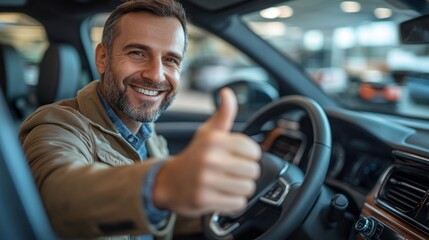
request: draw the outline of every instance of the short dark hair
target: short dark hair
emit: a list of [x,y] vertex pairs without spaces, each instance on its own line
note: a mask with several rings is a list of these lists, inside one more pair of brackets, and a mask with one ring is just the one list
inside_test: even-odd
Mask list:
[[117,25],[121,17],[129,13],[136,12],[149,12],[155,15],[165,17],[174,17],[179,20],[183,28],[185,36],[185,44],[184,51],[186,50],[188,42],[187,23],[188,19],[185,11],[181,4],[175,0],[130,0],[123,3],[113,10],[108,18],[105,23],[102,38],[102,43],[107,50],[107,54],[110,55],[114,40],[117,36],[119,34],[118,31]]

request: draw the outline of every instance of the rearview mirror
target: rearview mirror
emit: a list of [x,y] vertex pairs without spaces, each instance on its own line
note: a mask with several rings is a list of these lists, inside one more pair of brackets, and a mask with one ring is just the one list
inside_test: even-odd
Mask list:
[[248,116],[279,97],[278,91],[269,83],[265,81],[264,82],[260,82],[241,80],[243,81],[236,81],[228,83],[220,87],[214,91],[214,101],[217,108],[220,102],[220,98],[219,93],[222,88],[227,87],[231,89],[235,94],[237,98],[238,104],[238,115],[244,117]]
[[400,37],[402,42],[406,44],[418,44],[429,43],[429,15],[425,15],[419,17],[408,20],[400,24]]

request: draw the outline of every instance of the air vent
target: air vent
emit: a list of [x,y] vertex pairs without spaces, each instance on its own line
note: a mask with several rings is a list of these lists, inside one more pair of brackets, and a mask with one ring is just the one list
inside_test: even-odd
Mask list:
[[269,151],[274,154],[282,158],[287,161],[292,162],[297,158],[301,158],[302,152],[303,143],[301,138],[295,136],[285,135],[279,135],[275,140],[272,145]]
[[411,212],[416,209],[420,206],[425,195],[429,188],[429,183],[428,178],[425,173],[421,174],[414,172],[402,171],[396,168],[390,175],[387,179],[385,183],[384,187],[381,193],[380,200],[382,200],[395,209],[405,214]]
[[272,146],[271,151],[278,156],[282,157],[283,158],[288,161],[292,161],[295,155],[299,148],[300,142],[293,140],[290,138],[286,136],[279,136],[275,141],[273,145]]

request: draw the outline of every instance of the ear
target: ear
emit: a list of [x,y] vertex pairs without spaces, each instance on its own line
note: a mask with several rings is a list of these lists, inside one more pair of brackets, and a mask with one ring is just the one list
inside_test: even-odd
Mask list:
[[106,48],[100,43],[99,43],[96,48],[95,53],[95,60],[96,66],[98,71],[101,76],[103,75],[106,69],[107,65],[107,55]]

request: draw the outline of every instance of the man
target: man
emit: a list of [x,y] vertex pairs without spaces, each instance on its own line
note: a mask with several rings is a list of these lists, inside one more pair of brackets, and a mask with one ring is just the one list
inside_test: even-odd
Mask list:
[[189,218],[196,218],[214,211],[225,213],[245,208],[247,199],[255,191],[255,181],[260,173],[258,162],[261,153],[258,145],[245,135],[230,132],[236,113],[236,100],[230,89],[224,89],[221,94],[221,104],[217,112],[199,128],[190,144],[180,153],[174,156],[168,156],[164,140],[154,132],[153,123],[164,110],[171,104],[178,89],[182,60],[187,46],[186,15],[181,5],[173,0],[132,0],[124,3],[112,12],[106,23],[101,43],[96,48],[96,65],[101,77],[101,81],[94,81],[80,91],[75,98],[42,107],[26,120],[20,130],[20,137],[53,228],[62,237],[137,236],[142,235],[168,237],[174,227],[176,215]]

